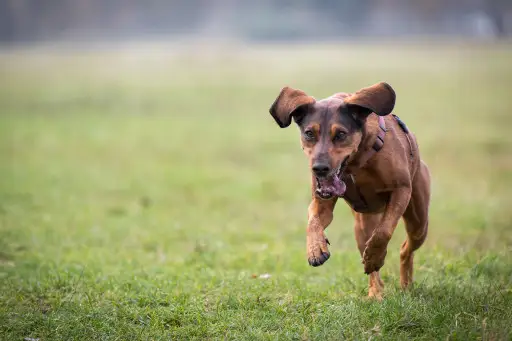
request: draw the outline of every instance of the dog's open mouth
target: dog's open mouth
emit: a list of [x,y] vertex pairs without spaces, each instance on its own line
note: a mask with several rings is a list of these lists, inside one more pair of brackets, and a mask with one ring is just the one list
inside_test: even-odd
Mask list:
[[330,199],[335,196],[339,197],[343,196],[346,190],[346,185],[341,179],[343,173],[347,165],[348,161],[348,155],[340,164],[338,168],[325,178],[316,178],[317,184],[316,195],[323,199]]

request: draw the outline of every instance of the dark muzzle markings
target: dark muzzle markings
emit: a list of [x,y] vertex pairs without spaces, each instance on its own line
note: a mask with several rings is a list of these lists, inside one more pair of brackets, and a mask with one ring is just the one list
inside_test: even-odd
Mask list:
[[315,176],[317,184],[315,194],[322,199],[330,199],[335,196],[340,197],[344,195],[346,188],[345,183],[341,180],[343,173],[346,168],[348,162],[349,156],[347,156],[340,164],[336,170],[332,174],[328,176],[319,178],[318,176]]

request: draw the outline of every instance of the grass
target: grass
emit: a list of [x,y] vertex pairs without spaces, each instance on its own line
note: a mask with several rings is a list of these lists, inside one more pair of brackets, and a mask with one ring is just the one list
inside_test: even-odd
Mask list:
[[[107,49],[32,48],[0,51],[0,340],[83,340],[216,340],[363,340],[512,340],[512,222],[510,188],[512,184],[511,45],[474,43],[425,45],[383,44],[297,46],[221,47],[201,50],[149,44]],[[301,88],[319,99],[339,91],[353,91],[384,79],[395,87],[398,95],[396,112],[418,136],[423,159],[429,164],[433,178],[430,236],[416,256],[415,287],[404,294],[398,287],[398,248],[404,237],[403,225],[396,228],[383,272],[387,295],[382,303],[365,300],[367,284],[353,235],[351,214],[345,205],[338,205],[333,223],[326,232],[331,242],[331,259],[320,268],[308,267],[305,251],[305,229],[309,190],[307,163],[298,144],[297,128],[279,129],[267,112],[282,85]]]

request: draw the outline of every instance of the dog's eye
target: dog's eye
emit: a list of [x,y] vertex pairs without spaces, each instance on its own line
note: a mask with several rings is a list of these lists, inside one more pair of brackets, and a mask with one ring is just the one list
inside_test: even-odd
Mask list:
[[308,141],[313,141],[315,138],[313,131],[309,130],[305,130],[307,131],[304,131],[304,138]]
[[335,135],[333,140],[336,141],[342,141],[346,138],[347,134],[345,132],[341,131],[340,131],[335,134],[337,135]]

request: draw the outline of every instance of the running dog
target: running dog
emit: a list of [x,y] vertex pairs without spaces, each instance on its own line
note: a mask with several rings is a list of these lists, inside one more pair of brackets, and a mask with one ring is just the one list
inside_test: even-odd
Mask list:
[[396,94],[389,84],[382,82],[353,93],[337,93],[325,99],[317,100],[300,90],[284,87],[270,108],[270,113],[281,128],[288,127],[293,120],[299,127],[302,147],[308,159],[312,175],[312,200],[308,209],[307,244],[307,254],[309,265],[320,266],[329,259],[328,240],[323,232],[333,219],[333,211],[338,198],[342,198],[350,207],[354,216],[356,241],[361,255],[365,273],[369,275],[369,296],[382,300],[384,285],[379,274],[386,257],[388,244],[400,219],[404,219],[407,236],[400,249],[400,281],[403,288],[409,287],[413,279],[413,254],[424,242],[427,236],[430,195],[430,175],[427,165],[421,160],[416,137],[396,115],[391,114],[395,104]]

